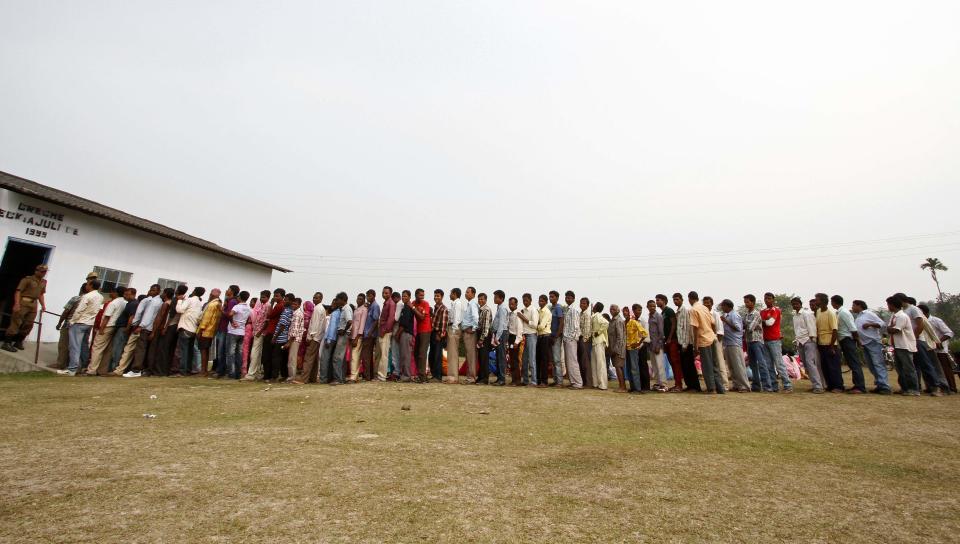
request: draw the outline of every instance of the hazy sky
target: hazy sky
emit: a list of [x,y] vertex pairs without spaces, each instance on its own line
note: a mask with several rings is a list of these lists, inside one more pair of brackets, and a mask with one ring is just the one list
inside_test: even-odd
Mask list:
[[570,289],[618,305],[691,288],[720,298],[770,290],[810,295],[818,289],[878,303],[896,289],[932,298],[935,286],[918,264],[932,255],[957,268],[941,275],[944,290],[960,291],[960,222],[956,215],[960,166],[960,16],[959,2],[563,2],[359,2],[45,2],[0,0],[0,169],[79,194],[299,271],[292,275],[274,274],[274,283],[305,294],[391,285],[402,288],[475,285],[482,290],[505,289],[510,294]]

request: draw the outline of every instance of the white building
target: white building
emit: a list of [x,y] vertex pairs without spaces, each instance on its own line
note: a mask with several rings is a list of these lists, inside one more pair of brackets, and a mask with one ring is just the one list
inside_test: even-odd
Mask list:
[[[118,285],[134,287],[144,294],[151,284],[158,283],[165,287],[185,283],[189,286],[218,287],[225,291],[226,285],[235,284],[255,296],[262,290],[270,288],[272,271],[290,272],[286,269],[221,247],[213,243],[65,192],[0,171],[0,238],[5,246],[0,269],[0,326],[6,329],[16,283],[24,276],[32,274],[36,264],[48,263],[47,311],[59,314],[67,300],[78,292],[89,272],[97,271],[106,288]],[[56,341],[60,335],[55,329],[58,318],[53,315],[44,315],[42,341]]]

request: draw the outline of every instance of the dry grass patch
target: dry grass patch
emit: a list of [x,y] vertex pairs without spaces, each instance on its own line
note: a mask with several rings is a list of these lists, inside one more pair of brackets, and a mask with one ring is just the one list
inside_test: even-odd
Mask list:
[[166,541],[421,542],[714,541],[957,541],[958,434],[955,421],[960,396],[941,399],[826,395],[645,395],[463,386],[372,384],[341,387],[264,385],[191,379],[92,379],[31,376],[0,376],[0,486],[0,539],[6,541],[147,542]]

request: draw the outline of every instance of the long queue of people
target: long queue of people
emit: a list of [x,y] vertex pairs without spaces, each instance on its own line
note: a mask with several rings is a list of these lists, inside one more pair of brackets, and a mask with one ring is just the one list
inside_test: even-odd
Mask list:
[[[60,325],[67,328],[63,374],[89,376],[192,376],[339,385],[364,381],[427,382],[606,389],[615,378],[618,391],[639,394],[650,392],[792,392],[795,386],[784,363],[781,312],[772,293],[764,294],[762,308],[753,294],[746,294],[739,312],[730,298],[718,302],[694,292],[658,295],[642,304],[608,305],[554,290],[535,298],[530,293],[508,298],[502,290],[493,291],[492,300],[472,287],[433,291],[433,304],[426,302],[424,289],[394,291],[390,286],[358,294],[354,302],[342,291],[327,305],[319,291],[306,301],[283,289],[263,290],[256,299],[235,285],[220,289],[151,286],[145,296],[121,286],[105,299],[95,278],[67,303]],[[945,323],[901,292],[886,299],[891,318],[882,320],[863,300],[854,300],[848,310],[841,296],[819,293],[805,305],[799,297],[791,300],[795,345],[813,393],[867,393],[864,365],[874,377],[871,393],[892,394],[884,351],[886,342],[892,347],[900,394],[919,395],[922,389],[935,396],[956,392],[956,381],[947,345],[953,334]],[[844,384],[842,364],[848,365],[853,383]]]

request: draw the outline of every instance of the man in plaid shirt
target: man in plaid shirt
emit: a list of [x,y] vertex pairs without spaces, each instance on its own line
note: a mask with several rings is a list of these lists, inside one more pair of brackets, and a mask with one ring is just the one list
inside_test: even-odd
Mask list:
[[480,307],[478,326],[478,339],[477,343],[478,357],[477,381],[475,383],[478,385],[489,385],[489,354],[492,348],[492,339],[491,328],[493,317],[492,309],[487,305],[487,297],[486,293],[481,293],[477,296]]
[[448,316],[447,309],[443,302],[444,295],[444,291],[440,289],[435,289],[434,294],[435,307],[433,311],[432,332],[430,342],[429,360],[430,370],[433,380],[441,382],[444,375],[443,368],[443,347],[446,342],[446,328],[448,320]]

